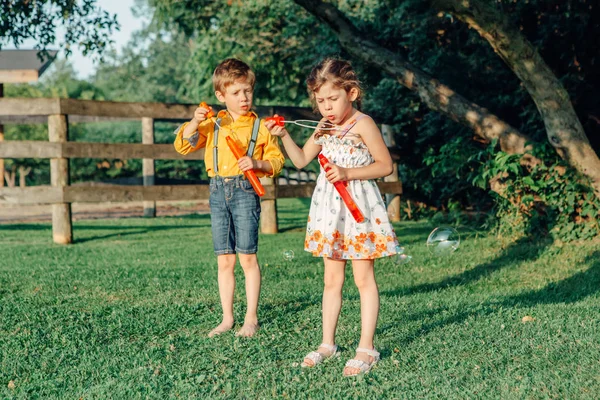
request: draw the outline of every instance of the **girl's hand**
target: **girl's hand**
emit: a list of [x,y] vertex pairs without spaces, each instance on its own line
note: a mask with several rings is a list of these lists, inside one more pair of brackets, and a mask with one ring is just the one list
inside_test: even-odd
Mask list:
[[284,137],[289,134],[285,127],[280,126],[276,125],[276,122],[272,120],[268,121],[265,121],[265,127],[270,131],[271,135],[283,138]]
[[241,157],[238,161],[238,165],[240,169],[244,172],[252,169],[256,169],[258,165],[257,161],[248,156],[243,156],[245,157]]
[[[326,171],[325,175],[328,181],[333,184],[339,181],[348,181],[349,179],[348,169],[340,167],[332,163],[328,163],[323,167]],[[328,167],[330,169],[327,171]]]
[[209,108],[203,107],[197,107],[194,113],[193,121],[197,123],[198,124],[206,120],[207,118],[207,114],[213,111]]

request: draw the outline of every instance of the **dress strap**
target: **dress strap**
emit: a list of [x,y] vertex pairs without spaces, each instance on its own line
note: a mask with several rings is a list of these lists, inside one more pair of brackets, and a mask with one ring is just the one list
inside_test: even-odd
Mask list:
[[363,113],[360,113],[360,115],[354,118],[353,118],[349,121],[344,126],[341,131],[341,134],[337,137],[342,138],[355,126],[358,121],[367,116]]

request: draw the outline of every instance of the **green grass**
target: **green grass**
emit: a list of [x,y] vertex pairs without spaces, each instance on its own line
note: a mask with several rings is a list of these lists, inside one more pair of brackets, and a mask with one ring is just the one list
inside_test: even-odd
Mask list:
[[[211,340],[205,334],[221,320],[208,216],[82,221],[74,224],[75,244],[70,246],[52,245],[50,224],[0,225],[0,398],[136,399],[141,398],[491,398],[503,399],[596,398],[600,390],[600,242],[589,242],[555,246],[546,241],[523,240],[507,244],[490,235],[459,227],[463,241],[458,251],[450,257],[436,258],[429,254],[424,242],[433,227],[425,222],[397,224],[396,232],[414,261],[404,266],[386,258],[376,265],[381,295],[381,311],[376,340],[383,359],[369,375],[355,379],[342,378],[343,363],[352,356],[359,337],[359,300],[349,269],[337,339],[343,356],[311,370],[298,367],[304,355],[320,343],[320,308],[323,263],[302,250],[307,209],[306,201],[280,201],[282,234],[261,236],[259,256],[264,276],[260,313],[262,329],[254,339],[242,339],[228,333]],[[236,317],[242,321],[244,309],[243,273],[237,268]],[[294,250],[294,260],[284,261],[282,251]],[[534,317],[532,322],[521,322],[524,316]]]

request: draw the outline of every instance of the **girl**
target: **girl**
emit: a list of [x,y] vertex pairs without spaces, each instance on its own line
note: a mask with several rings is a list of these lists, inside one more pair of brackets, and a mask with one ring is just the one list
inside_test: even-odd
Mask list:
[[[302,149],[297,146],[285,128],[270,120],[265,124],[272,134],[280,137],[289,157],[297,168],[303,168],[321,152],[330,161],[321,170],[312,199],[307,228],[305,250],[324,258],[324,286],[322,312],[323,336],[322,343],[317,350],[308,354],[302,363],[302,367],[313,367],[326,359],[336,356],[339,348],[335,343],[335,334],[341,307],[346,261],[352,260],[354,280],[360,294],[361,312],[361,336],[355,357],[347,362],[343,372],[344,376],[354,376],[368,372],[379,359],[380,355],[375,349],[373,343],[379,309],[379,295],[374,273],[374,259],[396,254],[398,245],[394,231],[387,217],[386,208],[374,179],[389,175],[392,171],[392,160],[378,128],[372,119],[359,111],[362,92],[355,73],[348,61],[327,58],[313,68],[307,80],[309,95],[323,117],[319,126],[307,141]],[[341,180],[366,219],[361,223],[356,222],[341,199],[333,184]]]

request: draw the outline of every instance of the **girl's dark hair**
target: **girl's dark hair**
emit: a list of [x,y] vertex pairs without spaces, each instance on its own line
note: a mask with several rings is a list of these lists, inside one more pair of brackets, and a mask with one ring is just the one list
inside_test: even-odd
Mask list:
[[315,94],[326,82],[330,82],[335,86],[344,89],[347,93],[353,88],[358,89],[358,95],[355,101],[357,110],[361,108],[363,92],[356,74],[349,61],[332,58],[326,58],[313,68],[306,81],[309,95],[314,106],[316,107]]

